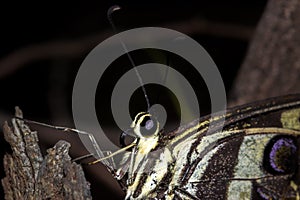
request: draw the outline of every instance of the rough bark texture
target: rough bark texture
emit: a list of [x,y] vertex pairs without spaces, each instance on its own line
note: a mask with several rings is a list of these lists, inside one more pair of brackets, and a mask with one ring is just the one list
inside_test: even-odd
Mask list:
[[[5,199],[77,199],[91,199],[90,189],[90,185],[86,180],[81,166],[73,162],[68,154],[70,143],[63,141],[59,141],[54,147],[47,150],[47,154],[43,159],[38,143],[37,132],[31,131],[27,125],[22,120],[12,119],[12,127],[9,126],[7,122],[5,122],[3,129],[5,139],[11,146],[12,150],[12,154],[6,154],[4,158],[4,167],[6,176],[2,181],[5,193]],[[22,117],[22,113],[17,107],[16,112],[16,117]]]
[[269,0],[268,4],[255,33],[246,57],[237,77],[230,98],[230,105],[242,104],[256,100],[263,99],[270,97],[300,92],[300,0]]

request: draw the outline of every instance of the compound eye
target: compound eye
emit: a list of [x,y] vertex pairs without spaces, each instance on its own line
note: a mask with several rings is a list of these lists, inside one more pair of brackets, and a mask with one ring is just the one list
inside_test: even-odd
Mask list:
[[292,137],[282,136],[277,136],[270,140],[270,141],[266,147],[264,155],[264,167],[269,173],[274,174],[289,174],[294,173],[297,169],[298,158],[297,153],[297,144],[296,140]]
[[154,127],[154,123],[150,116],[145,116],[142,121],[140,125],[140,126],[146,128],[144,129],[150,130]]
[[152,136],[157,133],[158,129],[158,124],[157,119],[156,121],[153,117],[149,116],[144,116],[140,124],[140,134],[144,137],[148,137]]

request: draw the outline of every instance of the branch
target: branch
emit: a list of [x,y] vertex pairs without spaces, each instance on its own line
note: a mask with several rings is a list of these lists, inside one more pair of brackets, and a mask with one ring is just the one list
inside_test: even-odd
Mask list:
[[[47,150],[47,154],[43,159],[38,143],[37,132],[31,131],[27,125],[22,120],[12,119],[12,127],[9,126],[7,122],[5,122],[3,129],[5,139],[11,146],[12,150],[12,154],[6,154],[4,158],[4,166],[6,177],[2,179],[2,183],[5,194],[5,199],[91,199],[90,189],[90,185],[86,180],[81,166],[73,162],[68,154],[70,146],[70,144],[65,141],[59,141],[54,147]],[[20,109],[16,108],[16,116],[21,117],[23,116]]]
[[242,104],[252,101],[271,97],[300,92],[300,8],[300,0],[292,0],[288,1],[284,0],[269,0],[267,7],[261,20],[257,28],[255,35],[251,44],[244,62],[240,70],[231,93],[231,105]]

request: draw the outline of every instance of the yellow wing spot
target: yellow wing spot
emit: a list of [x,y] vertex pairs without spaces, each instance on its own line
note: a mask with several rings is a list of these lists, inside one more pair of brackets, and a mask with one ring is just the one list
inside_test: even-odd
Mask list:
[[251,127],[251,124],[247,123],[245,123],[244,125],[243,123],[243,128],[246,128]]
[[281,116],[281,121],[283,128],[287,128],[296,130],[300,130],[300,108],[296,109],[293,109],[282,113]]
[[290,186],[293,188],[294,192],[295,190],[297,194],[296,199],[296,200],[300,200],[300,195],[298,191],[298,185],[293,181],[291,181],[290,184]]
[[294,181],[292,181],[291,180],[290,185],[293,189],[293,190],[297,191],[298,189],[297,183],[296,185]]

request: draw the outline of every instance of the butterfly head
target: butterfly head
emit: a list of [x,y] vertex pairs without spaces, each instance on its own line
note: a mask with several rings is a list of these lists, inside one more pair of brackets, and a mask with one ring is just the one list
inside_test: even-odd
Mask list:
[[159,135],[160,129],[160,125],[157,119],[147,112],[139,112],[135,117],[130,127],[130,129],[120,135],[120,143],[122,147],[128,146],[125,143],[125,139],[127,135],[129,135],[139,140],[140,141],[149,141],[154,139],[157,140]]
[[138,113],[135,118],[131,125],[131,127],[136,138],[143,138],[145,139],[158,136],[159,130],[159,124],[155,117],[153,117],[150,113],[144,112],[140,112],[142,113]]

